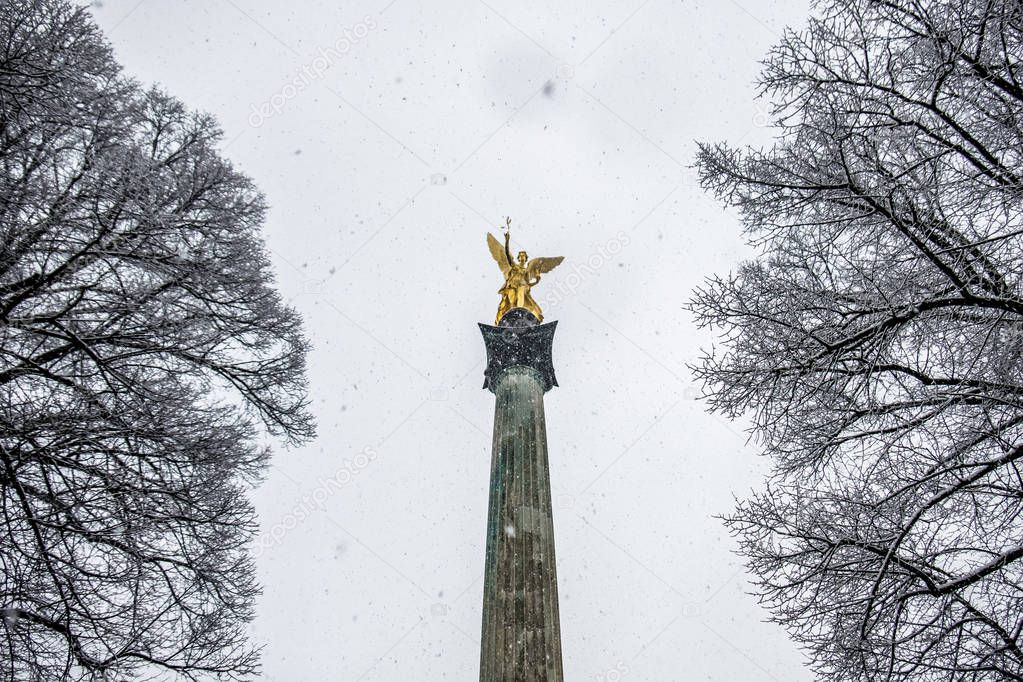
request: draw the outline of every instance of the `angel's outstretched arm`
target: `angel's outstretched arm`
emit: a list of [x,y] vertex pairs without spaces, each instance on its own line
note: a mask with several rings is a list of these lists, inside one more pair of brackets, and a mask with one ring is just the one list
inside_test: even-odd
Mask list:
[[506,256],[508,264],[512,264],[515,262],[512,257],[510,250],[510,231],[506,230],[504,234],[505,239],[504,246]]

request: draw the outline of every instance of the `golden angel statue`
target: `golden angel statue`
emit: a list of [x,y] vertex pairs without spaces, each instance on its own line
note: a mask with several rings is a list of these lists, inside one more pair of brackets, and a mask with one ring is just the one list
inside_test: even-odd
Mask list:
[[502,297],[496,316],[496,324],[500,323],[502,317],[512,308],[518,307],[526,309],[542,322],[543,318],[541,310],[529,292],[540,280],[540,275],[551,271],[563,261],[564,257],[540,257],[529,260],[526,251],[519,251],[516,260],[512,258],[510,250],[510,229],[511,219],[507,218],[506,222],[504,246],[491,233],[487,234],[488,247],[493,257],[497,262],[505,278],[504,284],[499,291]]

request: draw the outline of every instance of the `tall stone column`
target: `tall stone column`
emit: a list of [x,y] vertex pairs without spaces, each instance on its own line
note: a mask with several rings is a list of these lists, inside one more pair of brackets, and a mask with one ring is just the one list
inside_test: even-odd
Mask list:
[[480,674],[480,682],[563,682],[552,512],[543,395],[556,384],[551,357],[552,342],[556,323],[540,324],[530,312],[515,307],[504,316],[498,326],[480,324],[489,356],[484,387],[492,390],[496,399],[487,534]]

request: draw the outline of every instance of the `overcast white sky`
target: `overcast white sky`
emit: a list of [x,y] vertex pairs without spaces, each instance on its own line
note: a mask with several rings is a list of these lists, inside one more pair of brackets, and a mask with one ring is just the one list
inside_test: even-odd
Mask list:
[[753,599],[733,542],[715,515],[729,512],[733,497],[759,486],[766,464],[747,443],[743,424],[729,424],[704,412],[686,367],[710,341],[681,309],[688,292],[710,273],[727,273],[745,255],[735,217],[699,190],[691,168],[695,139],[765,144],[771,135],[753,85],[761,59],[785,26],[803,23],[808,2],[503,0],[329,2],[97,0],[93,10],[127,72],[217,116],[225,131],[224,153],[257,181],[273,206],[265,232],[284,294],[303,313],[312,343],[309,378],[320,437],[306,448],[278,452],[266,482],[254,494],[265,534],[257,562],[265,590],[252,636],[265,645],[266,680],[471,680],[477,677],[493,396],[481,389],[484,349],[476,324],[494,316],[500,277],[483,240],[511,214],[515,241],[534,255],[565,255],[565,264],[543,280],[536,293],[548,320],[559,320],[554,362],[561,386],[546,396],[566,680],[810,681],[803,656]]

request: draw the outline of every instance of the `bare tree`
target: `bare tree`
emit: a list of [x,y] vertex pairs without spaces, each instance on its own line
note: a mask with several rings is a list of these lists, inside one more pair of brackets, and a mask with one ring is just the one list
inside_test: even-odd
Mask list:
[[808,650],[823,680],[1023,680],[1023,517],[1023,200],[1023,85],[1023,3],[1011,0],[833,0],[819,3],[805,31],[788,31],[764,63],[763,94],[772,100],[779,137],[766,151],[704,144],[697,158],[704,186],[741,214],[748,237],[761,254],[728,278],[712,278],[695,296],[690,306],[700,323],[721,330],[723,342],[694,368],[704,381],[712,408],[730,416],[751,415],[753,432],[774,463],[767,490],[744,501],[729,520],[772,615]]
[[210,117],[189,112],[173,98],[125,79],[87,13],[65,0],[8,0],[0,5],[0,605],[0,667],[5,680],[84,680],[141,678],[238,679],[255,674],[257,655],[244,636],[258,590],[248,549],[256,524],[244,491],[261,475],[268,457],[267,436],[298,442],[313,435],[304,395],[305,344],[298,317],[273,291],[267,258],[257,233],[265,212],[263,197],[217,153],[220,132]]

